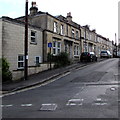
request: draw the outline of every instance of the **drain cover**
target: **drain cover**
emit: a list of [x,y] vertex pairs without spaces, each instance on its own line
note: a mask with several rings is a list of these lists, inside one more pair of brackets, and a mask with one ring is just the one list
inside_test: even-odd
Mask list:
[[72,105],[70,106],[75,105],[82,105],[82,103],[83,99],[70,99],[66,105]]
[[42,104],[42,107],[39,109],[42,111],[52,111],[56,110],[57,106],[57,104]]

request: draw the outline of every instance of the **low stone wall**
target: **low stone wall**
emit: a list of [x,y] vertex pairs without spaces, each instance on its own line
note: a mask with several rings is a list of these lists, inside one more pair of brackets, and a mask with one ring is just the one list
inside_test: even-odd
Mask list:
[[[49,69],[50,67],[50,65],[48,64],[40,64],[40,66],[36,66],[30,67],[28,69],[28,75],[30,75],[38,73]],[[12,73],[13,77],[13,81],[20,79],[24,77],[24,70],[16,70],[18,71],[13,71]],[[52,64],[52,69],[54,65],[55,64]]]

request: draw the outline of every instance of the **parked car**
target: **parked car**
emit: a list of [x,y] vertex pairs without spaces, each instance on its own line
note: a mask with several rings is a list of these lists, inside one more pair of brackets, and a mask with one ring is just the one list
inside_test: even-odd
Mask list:
[[104,51],[101,51],[100,56],[102,58],[111,58],[112,57],[112,53],[111,55],[110,51],[106,50],[102,50]]
[[80,60],[81,62],[86,61],[90,62],[91,61],[97,61],[97,55],[93,52],[83,52],[81,55]]

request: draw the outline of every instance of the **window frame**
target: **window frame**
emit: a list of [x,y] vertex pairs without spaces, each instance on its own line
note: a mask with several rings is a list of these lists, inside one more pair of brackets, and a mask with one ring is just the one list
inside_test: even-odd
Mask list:
[[76,31],[76,39],[79,39],[79,33],[80,32]]
[[[18,64],[17,68],[20,69],[24,69],[24,59],[24,55],[20,54],[17,56],[17,62]],[[22,60],[19,60],[20,55],[21,56],[23,57]],[[19,63],[22,63],[23,64],[22,68],[20,65],[19,67]]]
[[[32,30],[31,31],[31,43],[37,43],[36,38],[37,38],[36,35],[37,32]],[[32,35],[33,32],[35,35]],[[34,40],[35,41],[32,40],[33,38]]]
[[55,21],[54,20],[53,27],[53,31],[56,33],[58,33],[58,23]]
[[79,56],[79,45],[74,45],[74,56]]
[[[54,56],[58,55],[61,51],[61,41],[53,41],[53,45],[52,50],[53,48],[53,54]],[[59,46],[58,47],[58,45],[59,45]]]
[[61,24],[60,29],[60,34],[63,35],[64,35],[64,26],[65,25]]
[[[35,56],[35,63],[36,66],[40,66],[41,60],[41,56]],[[37,64],[37,59],[36,58],[39,58],[39,60]]]
[[71,31],[71,37],[74,38],[75,36],[75,30],[73,28]]

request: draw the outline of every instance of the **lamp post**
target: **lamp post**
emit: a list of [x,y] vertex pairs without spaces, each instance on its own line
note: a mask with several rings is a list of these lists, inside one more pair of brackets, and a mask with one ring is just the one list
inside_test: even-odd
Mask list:
[[24,80],[27,80],[28,76],[28,0],[26,0],[25,7],[25,36],[24,49]]

